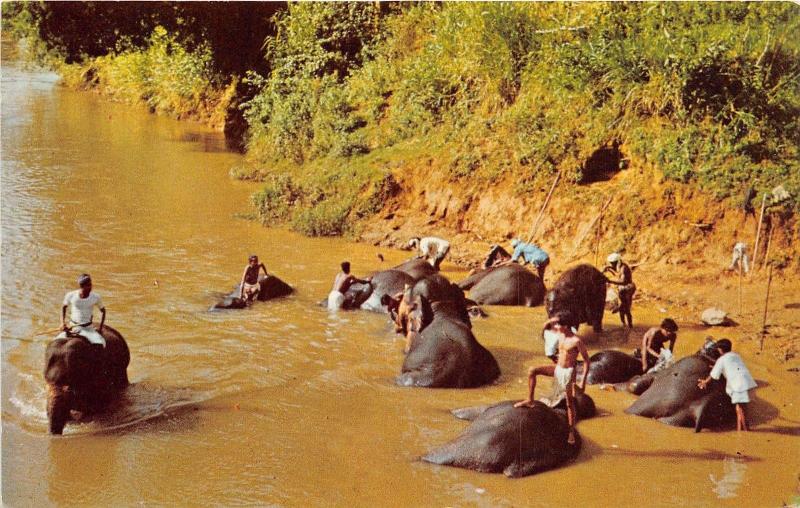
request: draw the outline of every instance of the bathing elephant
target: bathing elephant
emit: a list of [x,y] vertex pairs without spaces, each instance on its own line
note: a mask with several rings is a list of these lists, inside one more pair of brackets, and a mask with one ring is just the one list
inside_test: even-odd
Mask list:
[[[494,405],[453,411],[457,417],[473,421],[459,437],[423,456],[422,460],[430,463],[465,468],[481,472],[502,473],[509,477],[518,478],[554,468],[577,456],[581,447],[581,439],[576,430],[574,445],[567,442],[569,429],[564,411],[551,408],[545,404],[537,401],[530,407],[513,408],[513,400]],[[591,400],[588,396],[581,394],[586,399]],[[583,405],[588,406],[588,402],[584,400]],[[581,402],[577,406],[580,413]]]
[[441,301],[430,304],[424,296],[418,295],[411,298],[408,290],[404,296],[403,303],[410,306],[407,324],[407,354],[396,382],[401,386],[464,388],[481,386],[492,382],[499,376],[500,370],[496,360],[491,353],[478,342],[467,325],[462,319],[464,307],[453,301]]
[[47,403],[47,411],[50,434],[61,434],[65,425],[71,418],[70,410],[75,410],[87,414],[98,413],[123,389],[129,384],[126,370],[130,360],[129,349],[122,335],[110,326],[104,325],[101,334],[106,339],[106,346],[92,345],[84,337],[70,337],[63,339],[55,339],[46,347],[44,375],[47,385],[48,398]]
[[418,280],[426,276],[438,273],[438,272],[430,263],[423,259],[419,258],[413,258],[393,268],[394,270],[398,270],[409,274],[414,280]]
[[546,296],[546,308],[548,316],[551,317],[560,312],[567,311],[575,318],[575,325],[582,323],[587,323],[593,326],[595,332],[602,332],[602,322],[605,304],[607,279],[599,270],[588,264],[581,264],[563,272]]
[[[596,384],[607,383],[612,384],[623,383],[634,377],[642,374],[641,361],[626,353],[614,350],[606,350],[595,353],[590,357],[591,363],[587,379],[587,384]],[[583,363],[579,362],[577,370],[578,376],[582,375],[583,367]]]
[[506,265],[487,268],[477,272],[457,284],[462,290],[469,290],[471,299],[480,305],[519,305],[531,307],[541,304],[544,298],[545,290],[544,284],[538,276],[518,263],[513,263]]
[[732,424],[736,421],[735,409],[725,390],[725,382],[721,380],[714,380],[702,391],[697,385],[698,380],[708,376],[714,359],[699,352],[691,356],[683,358],[670,367],[655,374],[642,377],[652,379],[651,384],[631,406],[625,410],[625,413],[654,418],[669,425],[691,427],[697,432],[705,428],[712,428]]
[[410,329],[409,324],[410,315],[415,308],[419,311],[416,316],[418,322],[415,329],[419,331],[428,323],[433,316],[430,310],[430,305],[437,304],[440,312],[445,312],[452,318],[460,321],[471,329],[470,309],[476,308],[476,304],[466,299],[463,292],[457,285],[452,283],[445,277],[439,274],[431,274],[417,281],[412,286],[407,286],[400,300],[391,302],[397,312],[389,312],[396,325],[395,331],[407,335]]
[[[276,298],[290,295],[294,291],[293,288],[274,275],[260,276],[259,281],[260,289],[256,298],[259,301],[267,301]],[[247,307],[249,302],[239,297],[240,293],[238,284],[233,292],[228,295],[221,301],[214,305],[211,309],[241,309]]]
[[[341,309],[349,310],[360,309],[378,312],[387,312],[386,306],[382,303],[385,296],[393,297],[403,292],[407,286],[412,286],[416,280],[403,271],[392,269],[374,273],[371,277],[369,284],[353,283],[345,293],[345,299]],[[327,308],[327,298],[320,301],[319,305]]]

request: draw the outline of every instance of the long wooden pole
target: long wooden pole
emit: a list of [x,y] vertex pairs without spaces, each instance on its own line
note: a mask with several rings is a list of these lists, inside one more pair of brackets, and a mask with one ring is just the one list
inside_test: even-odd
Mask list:
[[769,299],[773,268],[771,263],[769,266],[767,286],[766,293],[762,326],[760,345],[760,350],[763,351],[764,338],[766,333],[766,325]]
[[739,259],[739,269],[738,292],[738,312],[741,317],[742,311],[742,287],[743,269],[744,259]]
[[596,230],[596,234],[594,254],[594,266],[598,266],[599,259],[599,254],[601,238],[602,222],[602,216],[603,212],[601,211],[600,217],[598,221],[598,226]]
[[[590,224],[582,234],[578,241],[574,245],[570,257],[571,258],[573,257],[575,252],[580,246],[586,237],[591,232],[595,225],[598,221],[602,222],[602,218],[606,209],[607,209],[613,199],[612,195],[604,204],[599,211]],[[595,240],[599,242],[598,238]]]
[[767,262],[768,264],[772,236],[773,230],[773,225],[771,220],[770,222],[767,237],[767,244],[764,257],[764,261],[762,265],[762,268],[766,267]]
[[559,171],[551,187],[543,205],[535,221],[531,231],[528,243],[532,242],[534,238],[543,214],[546,209],[548,205],[555,188],[561,176],[562,172],[563,171]]
[[756,265],[757,257],[759,246],[760,235],[765,208],[766,200],[767,196],[765,193],[762,200],[762,205],[757,228],[757,233],[755,241],[753,258],[752,263],[754,268]]

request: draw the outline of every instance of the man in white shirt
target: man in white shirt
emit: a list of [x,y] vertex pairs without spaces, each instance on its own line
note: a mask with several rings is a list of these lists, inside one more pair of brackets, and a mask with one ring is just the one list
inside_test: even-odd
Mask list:
[[732,347],[731,341],[727,339],[720,339],[716,344],[716,348],[721,355],[716,361],[708,378],[698,380],[698,387],[703,390],[712,379],[718,380],[723,375],[726,380],[726,393],[731,397],[731,401],[735,406],[737,418],[737,431],[749,431],[743,406],[750,402],[748,390],[758,387],[751,374],[738,354],[731,351]]
[[415,237],[410,239],[409,243],[409,247],[418,249],[421,257],[429,261],[435,269],[439,270],[439,266],[449,251],[450,247],[450,243],[446,240],[436,237]]
[[[83,274],[78,277],[79,290],[71,291],[65,295],[62,308],[61,321],[62,332],[56,338],[67,338],[69,333],[85,337],[90,343],[105,346],[106,342],[101,334],[106,316],[106,310],[99,295],[92,292],[92,282],[89,274]],[[102,314],[100,324],[97,330],[93,327],[93,309],[96,305]],[[66,322],[67,307],[71,308],[69,326]]]

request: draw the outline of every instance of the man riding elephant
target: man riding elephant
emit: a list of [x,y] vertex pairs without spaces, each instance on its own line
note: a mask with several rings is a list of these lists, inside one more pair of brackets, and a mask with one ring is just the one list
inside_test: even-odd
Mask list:
[[[80,289],[69,292],[64,296],[61,315],[61,327],[62,331],[56,338],[67,338],[68,333],[84,337],[92,344],[99,345],[105,347],[106,343],[102,335],[103,327],[106,317],[106,309],[99,294],[92,292],[92,280],[90,276],[84,273],[77,278]],[[93,307],[98,307],[101,313],[101,318],[98,330],[93,327]],[[70,325],[66,323],[67,307],[70,307]]]

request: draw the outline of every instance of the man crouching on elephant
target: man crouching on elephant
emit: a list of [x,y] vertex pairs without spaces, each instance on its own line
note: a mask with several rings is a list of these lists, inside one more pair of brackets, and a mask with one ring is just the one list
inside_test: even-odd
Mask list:
[[513,405],[516,407],[533,406],[533,398],[536,385],[536,376],[541,375],[553,377],[553,387],[551,396],[540,400],[554,408],[562,399],[566,398],[568,424],[570,428],[568,443],[572,445],[575,441],[574,428],[577,419],[575,403],[576,390],[584,391],[586,382],[586,374],[582,376],[580,386],[576,388],[576,374],[575,367],[579,353],[584,361],[584,374],[589,372],[591,362],[585,345],[579,336],[572,331],[570,316],[562,314],[558,317],[558,321],[552,324],[553,331],[561,335],[558,342],[558,358],[556,364],[531,368],[529,372],[529,391],[528,398]]
[[[92,291],[92,280],[88,274],[81,274],[78,279],[80,289],[69,292],[64,297],[61,316],[61,327],[62,331],[56,338],[67,338],[69,333],[85,337],[92,344],[105,346],[106,342],[101,334],[106,317],[106,310],[99,295]],[[101,315],[101,320],[97,331],[93,325],[93,309],[96,305],[100,309]],[[70,326],[66,322],[67,307],[71,307],[70,320]]]

